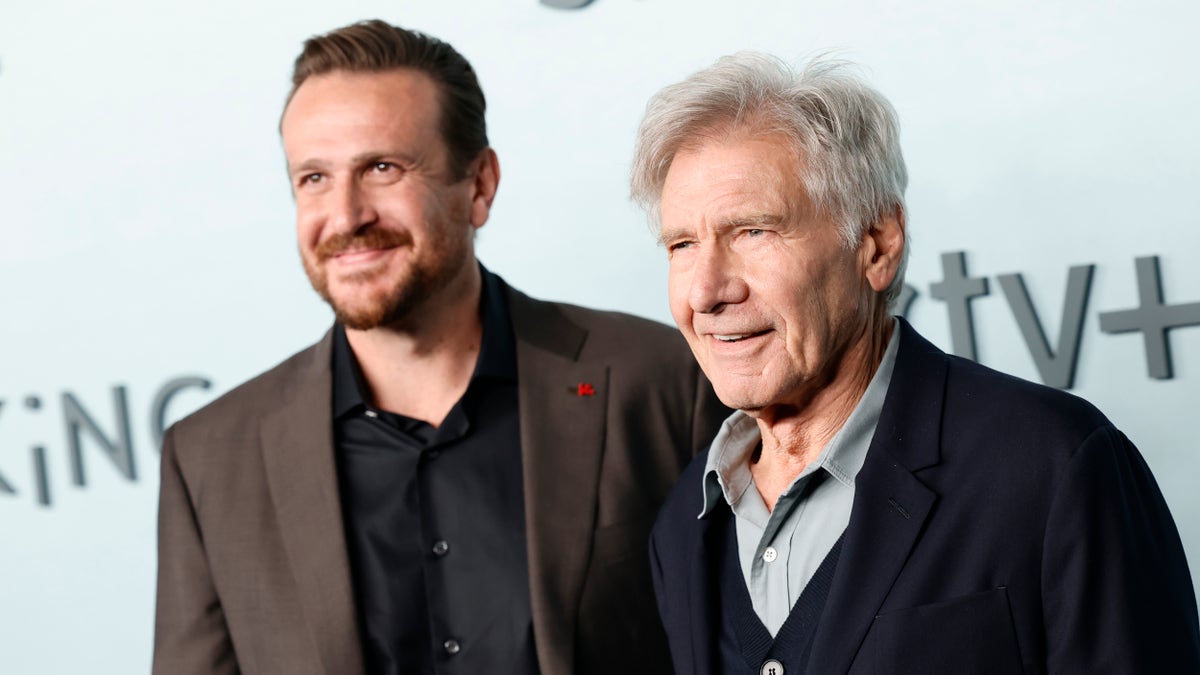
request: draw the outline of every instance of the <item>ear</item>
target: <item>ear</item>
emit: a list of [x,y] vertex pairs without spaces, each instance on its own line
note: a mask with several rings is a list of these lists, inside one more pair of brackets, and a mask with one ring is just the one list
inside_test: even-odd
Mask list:
[[897,273],[904,254],[905,244],[905,215],[902,207],[897,206],[893,213],[880,216],[864,233],[860,247],[866,280],[875,292],[883,292],[891,283]]
[[498,157],[492,148],[486,147],[474,161],[473,173],[470,177],[471,183],[471,195],[470,222],[474,228],[482,227],[488,219],[490,211],[498,186],[500,175]]

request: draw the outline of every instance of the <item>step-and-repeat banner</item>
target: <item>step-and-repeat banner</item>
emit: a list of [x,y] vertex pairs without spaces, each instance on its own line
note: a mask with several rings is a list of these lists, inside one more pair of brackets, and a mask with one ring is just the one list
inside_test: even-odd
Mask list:
[[1174,512],[1193,568],[1200,571],[1200,455],[1195,427],[1200,390],[1200,222],[1195,206],[1200,134],[1197,123],[1200,5],[1178,2],[1003,2],[987,7],[951,0],[818,2],[813,0],[355,0],[339,3],[11,0],[0,10],[0,672],[129,674],[147,671],[152,639],[158,446],[163,427],[321,336],[331,316],[309,288],[298,260],[277,124],[292,62],[304,37],[374,16],[442,36],[474,62],[489,100],[489,131],[502,162],[502,182],[491,220],[479,235],[480,258],[516,286],[534,295],[631,312],[666,321],[665,257],[626,194],[632,139],[646,100],[657,89],[740,48],[770,51],[796,63],[823,52],[857,62],[899,110],[910,175],[911,264],[904,312],[943,348],[1026,378],[1069,389],[1103,409],[1141,447]]

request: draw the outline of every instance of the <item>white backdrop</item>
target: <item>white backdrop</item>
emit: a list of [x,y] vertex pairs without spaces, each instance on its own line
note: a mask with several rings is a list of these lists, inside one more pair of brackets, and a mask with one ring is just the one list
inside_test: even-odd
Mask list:
[[[1170,304],[1200,303],[1200,238],[1194,201],[1200,140],[1194,113],[1200,100],[1200,48],[1192,35],[1200,6],[1191,2],[1008,1],[991,3],[798,0],[597,0],[581,10],[557,10],[530,0],[346,1],[341,3],[7,0],[0,8],[0,552],[0,669],[5,673],[145,673],[151,651],[157,463],[151,420],[155,395],[169,379],[198,375],[213,386],[183,389],[164,410],[171,421],[319,337],[331,316],[307,286],[295,251],[292,210],[276,127],[292,60],[306,36],[376,15],[445,38],[475,63],[488,98],[490,135],[501,157],[503,179],[491,221],[479,235],[480,258],[515,285],[537,296],[629,311],[666,321],[665,258],[625,195],[633,134],[648,95],[731,51],[753,47],[796,61],[829,49],[864,65],[867,76],[899,109],[910,172],[912,322],[942,347],[950,348],[947,305],[930,297],[929,285],[942,279],[941,254],[963,250],[970,274],[989,278],[991,293],[973,302],[980,361],[1033,380],[1039,377],[996,276],[1020,271],[1051,345],[1056,344],[1069,266],[1095,263],[1074,390],[1106,411],[1142,449],[1174,511],[1194,569],[1200,570],[1200,460],[1192,427],[1200,388],[1200,326],[1170,332],[1174,378],[1151,379],[1140,335],[1102,333],[1098,313],[1138,306],[1134,258],[1159,255],[1164,299]],[[115,448],[132,447],[133,480],[105,453],[100,434]],[[80,428],[83,487],[73,478],[71,429]],[[128,417],[129,444],[120,444],[121,419]],[[87,430],[81,409],[101,433]]]

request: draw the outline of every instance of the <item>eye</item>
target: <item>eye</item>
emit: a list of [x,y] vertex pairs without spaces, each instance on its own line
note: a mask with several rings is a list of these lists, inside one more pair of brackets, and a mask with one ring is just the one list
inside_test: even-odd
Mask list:
[[755,237],[759,236],[765,233],[764,229],[754,228],[750,228],[745,231],[748,236]]
[[668,259],[673,260],[675,255],[687,255],[688,252],[695,247],[696,242],[692,240],[676,240],[665,244]]
[[392,161],[380,160],[376,160],[366,165],[363,170],[363,178],[373,183],[384,185],[395,183],[401,180],[406,174],[405,169],[400,165]]
[[318,184],[324,181],[325,177],[322,173],[308,173],[302,175],[298,178],[297,183],[299,186],[312,185]]

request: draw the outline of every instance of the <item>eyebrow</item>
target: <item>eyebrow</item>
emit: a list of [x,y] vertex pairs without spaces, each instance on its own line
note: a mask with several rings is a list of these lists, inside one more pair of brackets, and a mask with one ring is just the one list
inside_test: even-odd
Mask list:
[[[777,213],[765,212],[748,215],[726,218],[717,221],[716,229],[721,232],[742,227],[769,226],[780,226],[785,220],[784,216]],[[687,236],[690,231],[688,228],[676,228],[669,230],[661,229],[657,238],[657,244],[663,245],[672,240]]]
[[680,228],[675,228],[668,230],[661,227],[656,238],[656,243],[661,246],[666,245],[667,242],[673,240],[683,237],[687,231]]
[[311,171],[323,168],[327,165],[323,160],[310,159],[293,166],[290,164],[286,167],[289,175]]
[[759,225],[768,226],[778,226],[784,221],[784,217],[776,213],[760,213],[747,216],[741,216],[733,218],[725,219],[719,222],[718,227],[724,228],[735,227],[742,227]]

